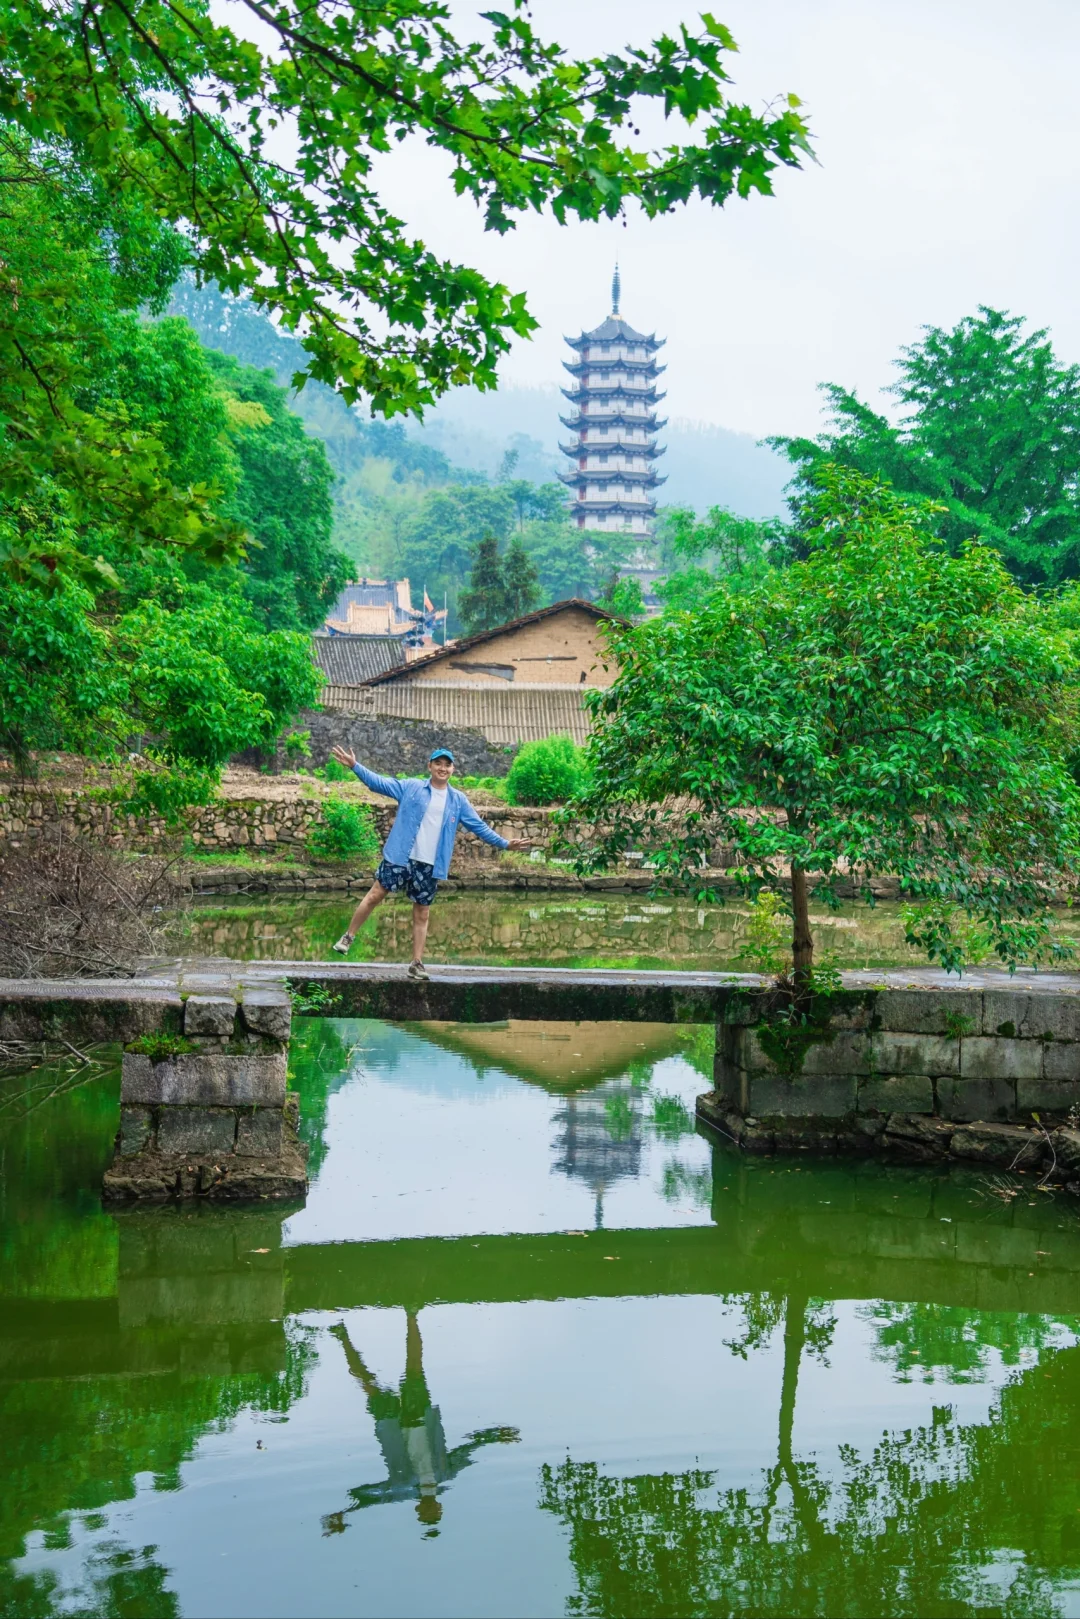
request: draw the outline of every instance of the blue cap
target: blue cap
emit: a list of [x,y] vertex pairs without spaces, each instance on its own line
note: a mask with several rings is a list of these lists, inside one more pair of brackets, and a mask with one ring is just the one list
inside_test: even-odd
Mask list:
[[454,754],[447,748],[441,747],[434,750],[429,757],[429,763],[439,758],[445,758],[454,764]]

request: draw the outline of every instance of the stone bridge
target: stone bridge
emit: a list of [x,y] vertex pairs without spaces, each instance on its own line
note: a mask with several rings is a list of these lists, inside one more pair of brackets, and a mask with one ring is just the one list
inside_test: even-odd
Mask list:
[[296,1133],[297,1099],[287,1091],[287,1050],[293,1010],[305,1015],[485,1024],[504,1020],[637,1021],[712,1024],[718,1033],[714,1086],[697,1103],[701,1123],[753,1153],[804,1150],[926,1161],[947,1156],[1038,1172],[1080,1190],[1080,975],[976,972],[960,982],[934,970],[844,974],[841,988],[796,1017],[768,983],[756,975],[526,968],[436,967],[427,984],[408,980],[404,968],[382,964],[213,961],[165,963],[132,980],[0,981],[0,1042],[123,1043],[121,1127],[104,1190],[108,1200],[191,1198],[258,1200],[301,1198],[307,1181]]

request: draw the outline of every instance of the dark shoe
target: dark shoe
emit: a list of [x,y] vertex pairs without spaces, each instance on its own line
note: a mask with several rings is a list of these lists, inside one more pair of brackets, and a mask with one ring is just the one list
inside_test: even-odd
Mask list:
[[415,981],[430,981],[430,976],[427,971],[422,962],[413,961],[409,967],[407,973],[408,978]]

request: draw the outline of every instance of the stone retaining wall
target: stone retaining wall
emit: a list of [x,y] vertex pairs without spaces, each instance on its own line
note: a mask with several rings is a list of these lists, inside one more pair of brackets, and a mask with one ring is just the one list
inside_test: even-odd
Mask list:
[[759,993],[731,1002],[718,1029],[714,1090],[698,1100],[701,1119],[754,1153],[806,1149],[823,1152],[858,1151],[923,1161],[955,1156],[1010,1168],[1037,1168],[1080,1189],[1080,1007],[1080,992],[1051,987],[1052,980],[1039,988],[872,989],[820,999],[803,1021],[785,1021],[784,1012]]
[[[13,784],[0,788],[0,848],[17,847],[52,830],[135,851],[154,851],[176,838],[159,817],[138,818],[118,812],[115,806],[74,785]],[[221,796],[210,805],[187,812],[186,831],[198,850],[229,854],[247,850],[306,857],[306,841],[313,827],[322,819],[324,803],[335,795],[333,787],[315,781],[297,788],[294,795]],[[480,813],[504,837],[527,836],[543,848],[550,840],[551,809],[480,805]],[[451,874],[456,877],[473,868],[487,869],[497,860],[500,851],[464,833],[458,840]],[[397,806],[388,800],[370,804],[380,838],[385,840]],[[344,783],[344,796],[366,802],[350,783]]]
[[[509,771],[518,747],[491,743],[480,729],[381,715],[365,715],[332,709],[300,711],[290,730],[308,732],[312,766],[325,766],[335,744],[351,748],[368,767],[385,774],[423,774],[432,750],[439,746],[451,748],[459,775],[504,777]],[[263,761],[257,752],[238,755],[237,763],[259,764]],[[288,767],[279,742],[276,758],[277,769]]]

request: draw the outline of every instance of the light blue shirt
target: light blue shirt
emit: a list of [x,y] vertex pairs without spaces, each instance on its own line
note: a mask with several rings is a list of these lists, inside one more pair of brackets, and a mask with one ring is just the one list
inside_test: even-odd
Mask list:
[[[432,789],[429,780],[416,778],[401,779],[379,775],[356,763],[353,768],[358,778],[373,792],[399,801],[399,808],[383,849],[383,858],[394,865],[407,866],[421,822],[430,802]],[[435,879],[445,879],[448,875],[459,825],[494,847],[505,849],[509,843],[482,820],[459,790],[448,784],[447,789],[448,798],[433,866]]]

